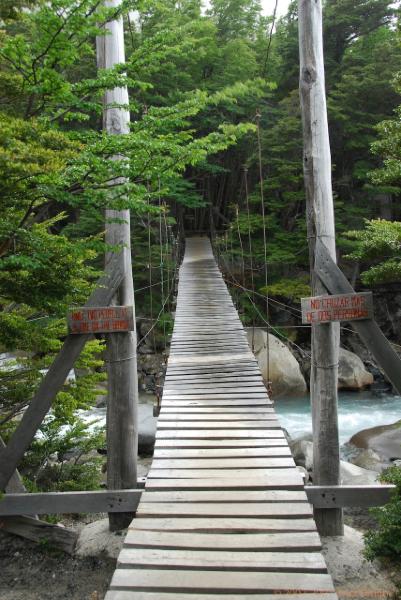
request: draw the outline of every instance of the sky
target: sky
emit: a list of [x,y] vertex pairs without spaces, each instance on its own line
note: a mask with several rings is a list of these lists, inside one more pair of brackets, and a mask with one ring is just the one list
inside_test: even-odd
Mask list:
[[[275,4],[275,0],[261,0],[262,5],[264,14],[268,15],[273,14]],[[278,0],[277,16],[281,16],[285,14],[290,3],[290,0]]]

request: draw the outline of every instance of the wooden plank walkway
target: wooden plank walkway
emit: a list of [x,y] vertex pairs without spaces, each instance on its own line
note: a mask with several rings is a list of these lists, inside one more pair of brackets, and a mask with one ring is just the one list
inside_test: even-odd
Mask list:
[[180,271],[176,316],[156,438],[154,457],[136,517],[130,526],[106,600],[227,600],[262,599],[333,600],[337,598],[321,552],[320,540],[303,487],[303,481],[297,469],[267,393],[256,361],[248,346],[246,335],[214,259],[209,241],[200,237],[187,239],[185,256]]

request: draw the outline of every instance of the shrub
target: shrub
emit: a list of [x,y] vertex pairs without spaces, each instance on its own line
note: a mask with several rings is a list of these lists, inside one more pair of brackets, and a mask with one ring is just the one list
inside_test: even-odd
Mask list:
[[368,560],[372,560],[378,557],[386,557],[398,560],[401,560],[401,467],[393,466],[385,470],[380,477],[380,482],[393,484],[397,487],[392,494],[390,502],[383,506],[374,508],[369,511],[374,515],[378,522],[378,529],[369,531],[364,535],[365,541],[365,555]]

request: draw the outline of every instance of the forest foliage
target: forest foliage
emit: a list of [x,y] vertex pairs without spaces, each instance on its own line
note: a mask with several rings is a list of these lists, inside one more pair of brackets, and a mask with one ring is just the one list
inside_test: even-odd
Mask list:
[[[69,306],[84,303],[101,270],[104,251],[104,207],[132,210],[132,244],[138,318],[153,319],[161,311],[172,288],[174,269],[173,250],[184,230],[208,231],[217,245],[227,279],[236,282],[236,297],[245,322],[258,321],[266,290],[263,277],[264,253],[260,185],[263,189],[266,215],[269,294],[281,301],[295,300],[308,292],[308,257],[302,165],[302,139],[298,89],[298,43],[296,2],[292,2],[286,15],[275,23],[262,12],[259,0],[213,0],[205,10],[199,0],[123,1],[117,13],[97,0],[6,0],[0,5],[0,192],[1,202],[0,245],[0,336],[3,359],[0,375],[0,425],[6,438],[16,416],[25,408],[66,335],[65,312]],[[401,135],[400,82],[401,50],[398,23],[399,4],[384,0],[324,0],[325,60],[338,246],[349,272],[362,270],[361,284],[399,280],[400,238]],[[80,377],[71,377],[57,399],[53,413],[42,429],[43,440],[56,440],[66,422],[79,427],[75,411],[94,403],[103,376],[101,365],[102,340],[89,343],[79,365]],[[104,35],[104,23],[121,14],[125,25],[126,65],[108,71],[96,69],[96,36]],[[129,136],[106,136],[102,130],[103,95],[106,89],[125,84],[129,86],[131,119]],[[238,292],[238,285],[256,290],[254,297]],[[42,445],[44,458],[53,452],[51,442]],[[263,160],[259,165],[257,146],[258,126]]]

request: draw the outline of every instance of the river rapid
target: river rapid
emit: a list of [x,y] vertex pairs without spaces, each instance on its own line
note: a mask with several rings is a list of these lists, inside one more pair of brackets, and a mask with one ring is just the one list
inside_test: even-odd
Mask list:
[[[360,392],[347,392],[339,393],[339,436],[343,454],[347,454],[347,450],[344,446],[354,434],[362,430],[380,425],[385,425],[393,423],[401,419],[401,397],[393,395],[375,395],[367,390]],[[291,398],[281,397],[275,401],[275,409],[280,421],[281,426],[285,428],[293,439],[312,432],[310,403],[309,396]]]

